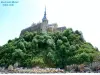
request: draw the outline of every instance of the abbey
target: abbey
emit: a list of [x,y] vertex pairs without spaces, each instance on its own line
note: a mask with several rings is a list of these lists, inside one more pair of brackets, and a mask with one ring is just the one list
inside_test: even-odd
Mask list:
[[51,24],[48,24],[48,20],[46,16],[46,6],[45,9],[44,16],[41,23],[37,23],[37,24],[34,23],[29,27],[22,30],[20,35],[24,34],[26,31],[31,32],[35,32],[33,31],[45,33],[50,32],[63,31],[67,28],[65,26],[63,27],[57,27],[59,26],[55,23]]

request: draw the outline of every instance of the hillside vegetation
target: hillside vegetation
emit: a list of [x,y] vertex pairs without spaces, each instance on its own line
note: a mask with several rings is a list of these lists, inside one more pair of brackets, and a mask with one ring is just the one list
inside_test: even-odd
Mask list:
[[12,64],[12,65],[17,62],[19,63],[19,66],[28,67],[33,67],[37,66],[44,67],[48,67],[63,68],[67,65],[76,64],[88,63],[92,63],[94,61],[100,61],[100,59],[96,58],[100,53],[98,49],[93,47],[91,43],[86,42],[84,38],[83,37],[82,33],[79,31],[78,30],[74,31],[70,28],[69,28],[62,32],[51,33],[43,34],[45,33],[27,32],[23,35],[18,38],[12,39],[14,40],[9,40],[6,44],[0,47],[0,66],[4,66],[6,67]]

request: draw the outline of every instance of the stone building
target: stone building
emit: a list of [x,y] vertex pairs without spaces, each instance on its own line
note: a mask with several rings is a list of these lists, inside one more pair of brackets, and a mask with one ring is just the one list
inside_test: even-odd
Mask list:
[[45,10],[43,18],[41,23],[37,23],[37,24],[34,23],[29,27],[22,30],[20,35],[24,34],[26,31],[31,32],[35,32],[33,31],[45,33],[50,32],[63,31],[67,28],[65,26],[63,27],[58,27],[57,23],[49,24],[48,25],[48,20],[46,16],[46,7]]

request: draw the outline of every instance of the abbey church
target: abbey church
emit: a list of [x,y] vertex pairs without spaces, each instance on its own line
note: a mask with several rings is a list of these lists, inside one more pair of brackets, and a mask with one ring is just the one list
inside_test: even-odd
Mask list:
[[61,32],[65,30],[66,29],[65,25],[64,27],[57,27],[59,26],[55,23],[51,24],[48,24],[48,20],[46,16],[46,8],[45,6],[45,10],[43,18],[41,23],[37,23],[37,24],[34,23],[29,27],[22,30],[20,35],[24,34],[26,31],[31,32],[35,32],[33,31],[45,33],[50,32],[52,32],[61,31]]

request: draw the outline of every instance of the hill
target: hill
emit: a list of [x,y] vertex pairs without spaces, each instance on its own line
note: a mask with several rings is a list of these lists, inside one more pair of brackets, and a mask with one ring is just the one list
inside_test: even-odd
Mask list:
[[98,49],[93,47],[91,43],[86,42],[81,32],[77,30],[75,31],[74,31],[70,28],[69,28],[62,32],[48,33],[47,34],[43,33],[31,32],[27,32],[23,35],[18,38],[12,39],[14,40],[9,40],[6,44],[0,47],[0,66],[4,66],[7,67],[12,64],[12,65],[17,62],[19,63],[19,66],[28,67],[40,66],[41,67],[53,67],[58,68],[56,67],[63,68],[67,65],[76,64],[88,63],[92,63],[94,61],[100,61],[97,57],[100,53]]

